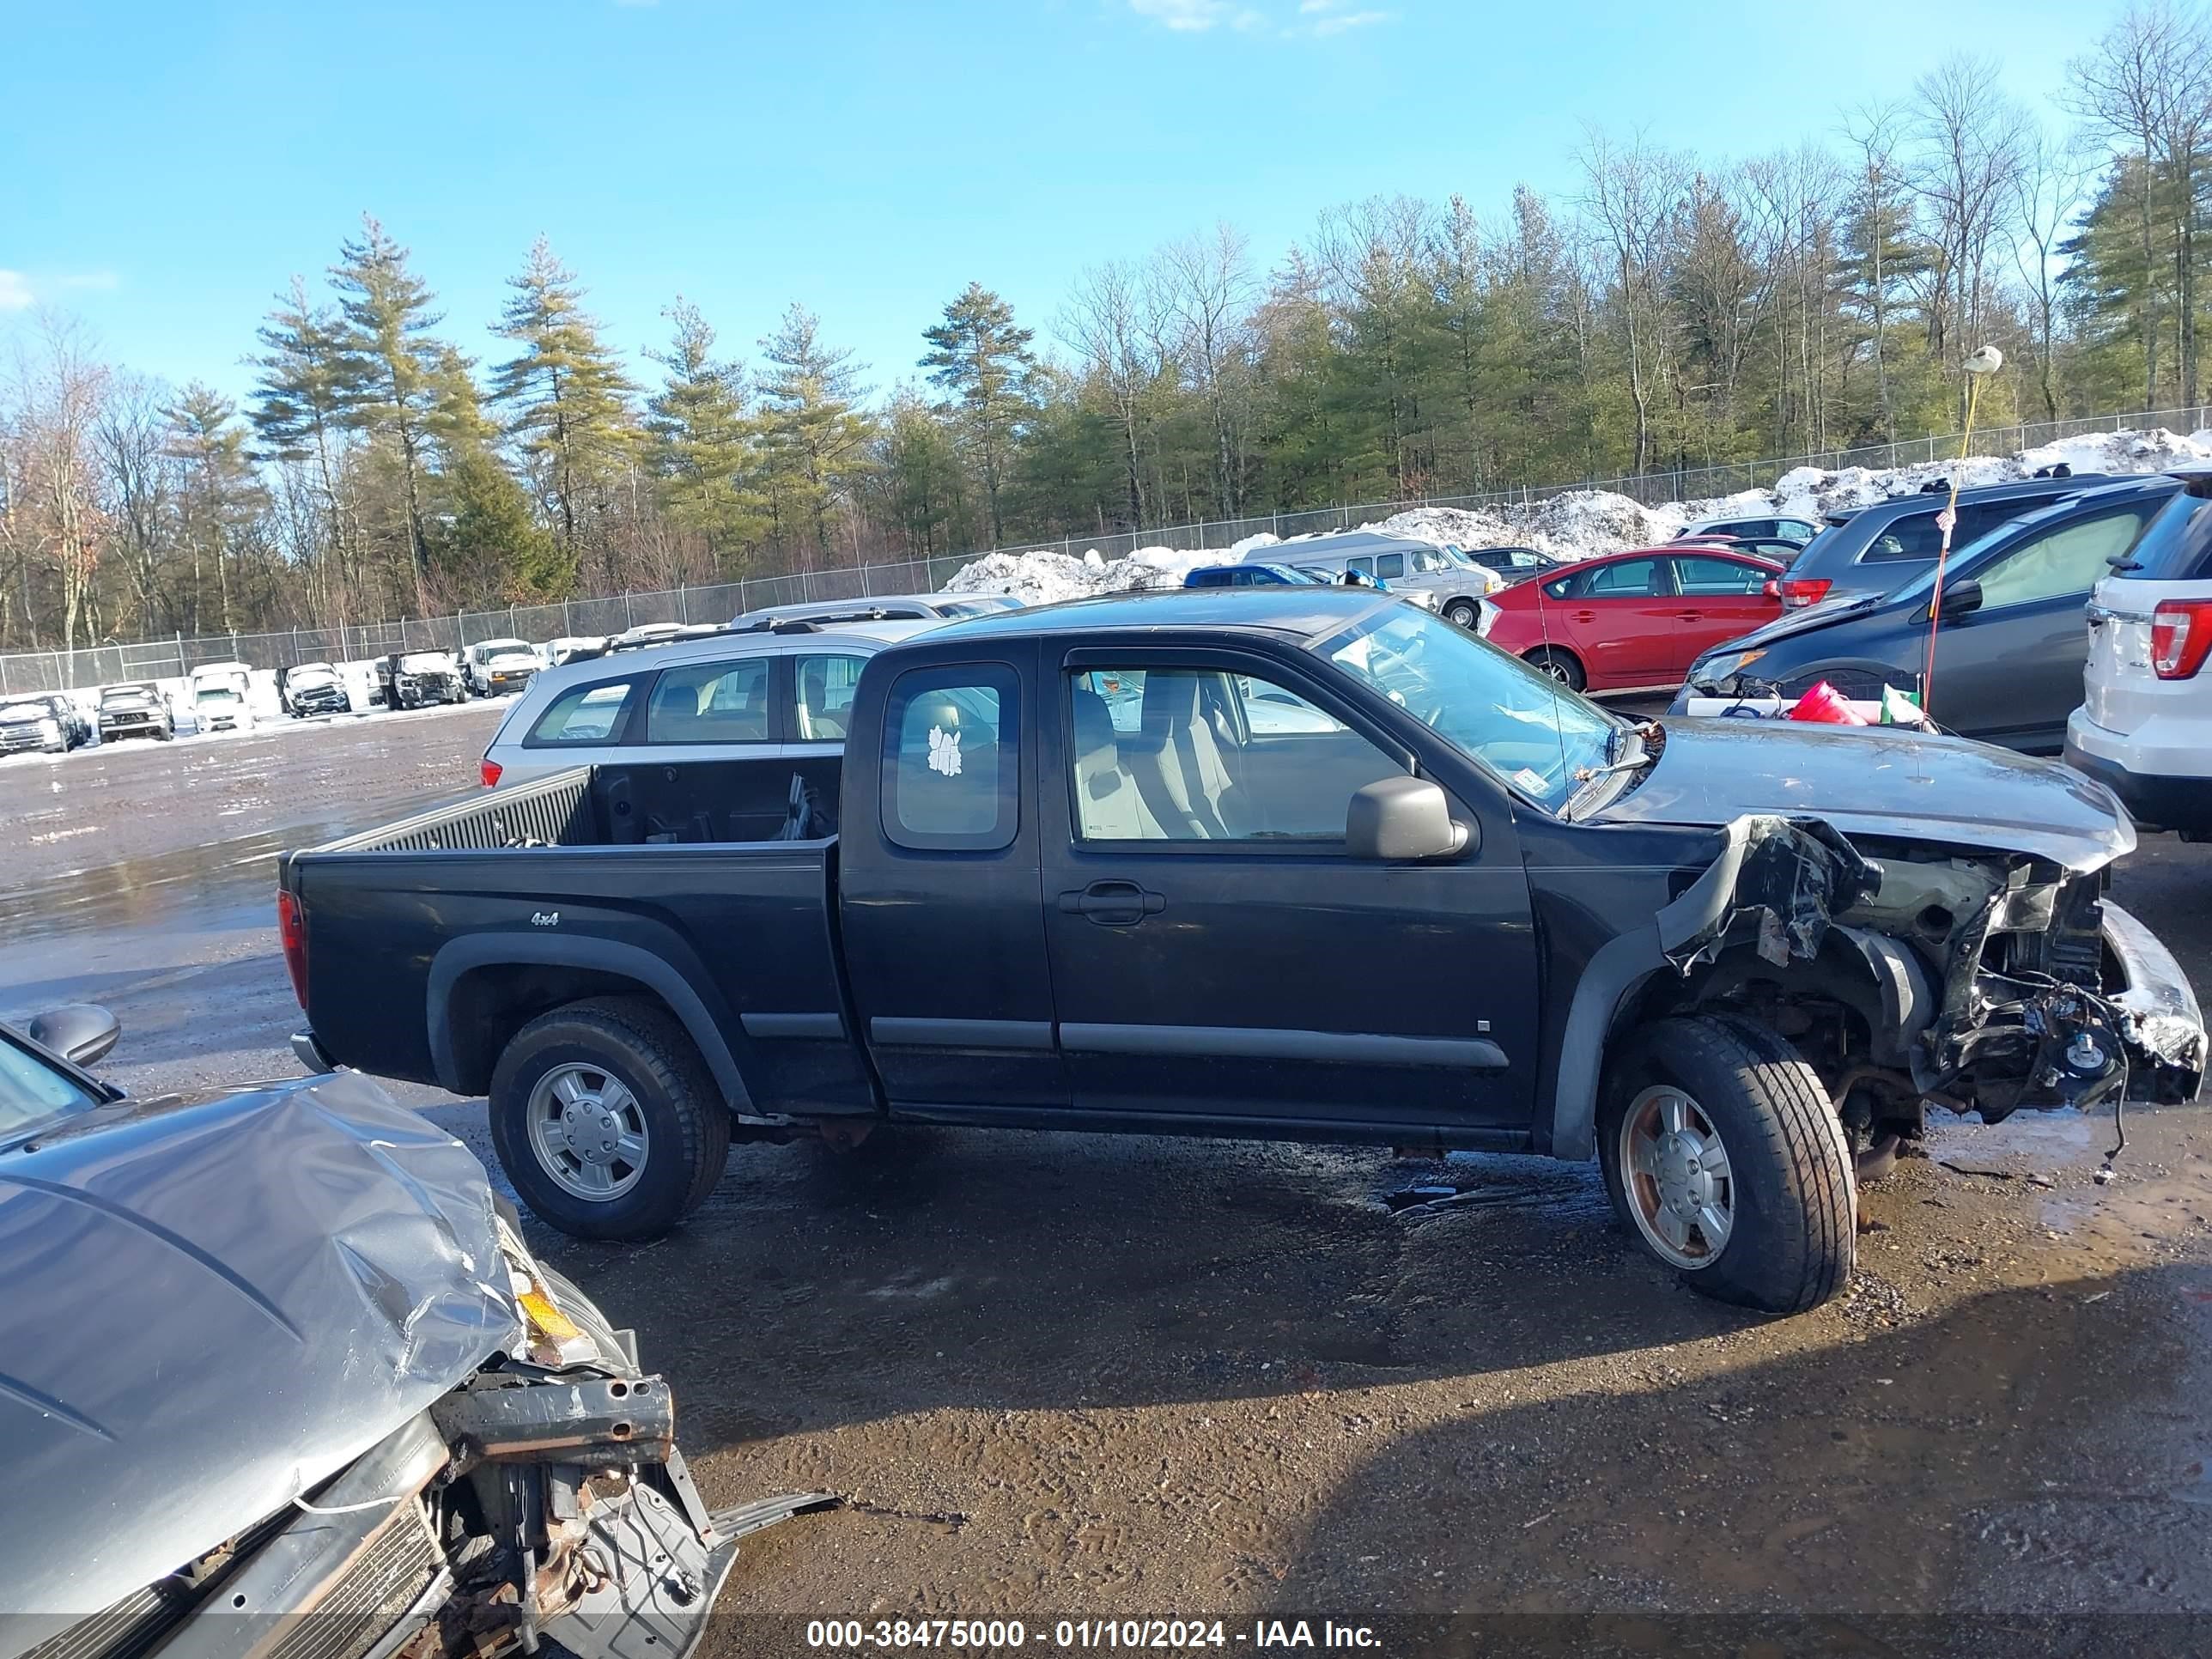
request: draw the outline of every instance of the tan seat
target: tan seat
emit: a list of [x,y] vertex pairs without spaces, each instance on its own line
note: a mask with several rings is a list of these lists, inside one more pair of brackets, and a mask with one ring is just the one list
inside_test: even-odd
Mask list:
[[1202,676],[1182,671],[1152,670],[1146,674],[1140,731],[1119,744],[1122,763],[1136,783],[1139,794],[1169,839],[1237,840],[1242,833],[1242,805],[1212,727],[1201,711]]
[[1161,828],[1147,809],[1133,777],[1121,765],[1119,738],[1105,701],[1098,693],[1078,685],[1073,694],[1073,767],[1078,805],[1078,830],[1085,838],[1103,840],[1164,840]]

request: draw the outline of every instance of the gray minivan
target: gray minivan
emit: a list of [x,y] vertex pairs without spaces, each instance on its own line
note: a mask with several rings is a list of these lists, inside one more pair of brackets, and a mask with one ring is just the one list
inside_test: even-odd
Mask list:
[[[1825,527],[1790,562],[1778,586],[1786,609],[1802,609],[1829,600],[1894,592],[1932,567],[1942,538],[1937,516],[1948,503],[1948,490],[1929,490],[1824,516]],[[1960,490],[1952,545],[1954,552],[1998,526],[2081,490],[2116,481],[2112,476],[2099,474],[2018,481]]]

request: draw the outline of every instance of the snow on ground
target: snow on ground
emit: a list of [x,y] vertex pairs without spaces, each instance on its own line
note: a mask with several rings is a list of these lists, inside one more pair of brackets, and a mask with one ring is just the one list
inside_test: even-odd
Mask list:
[[[1958,477],[1962,488],[2014,481],[2063,463],[2077,474],[2151,472],[2180,465],[2212,464],[2212,428],[2185,434],[2157,428],[2083,434],[2035,447],[2014,456],[1919,463],[1892,469],[1800,467],[1783,475],[1771,489],[1750,489],[1728,496],[1647,507],[1616,492],[1590,489],[1565,491],[1540,501],[1479,509],[1427,505],[1352,527],[1465,546],[1526,545],[1568,559],[1668,542],[1690,523],[1715,519],[1778,514],[1808,519],[1919,492],[1924,484]],[[1093,548],[1078,557],[1058,552],[988,554],[963,568],[946,586],[949,592],[1012,592],[1030,603],[1179,586],[1185,572],[1199,565],[1266,557],[1279,538],[1264,533],[1243,538],[1226,549],[1182,551],[1156,546],[1110,560]]]

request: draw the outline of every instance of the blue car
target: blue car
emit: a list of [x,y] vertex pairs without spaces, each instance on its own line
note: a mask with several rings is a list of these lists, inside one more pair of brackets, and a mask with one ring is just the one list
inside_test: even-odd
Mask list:
[[[1187,574],[1183,586],[1188,588],[1208,588],[1289,585],[1333,585],[1322,576],[1308,570],[1275,563],[1249,562],[1196,568]],[[1384,589],[1388,585],[1375,577],[1363,577],[1362,584]]]

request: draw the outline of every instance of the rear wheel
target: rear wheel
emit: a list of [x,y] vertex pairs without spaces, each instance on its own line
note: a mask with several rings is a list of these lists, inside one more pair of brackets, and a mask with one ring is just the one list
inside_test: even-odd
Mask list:
[[611,997],[573,1004],[531,1021],[507,1046],[495,1069],[489,1093],[491,1135],[502,1167],[531,1210],[573,1237],[601,1240],[653,1237],[676,1225],[710,1194],[726,1161],[729,1114],[687,1032],[665,1010],[641,1000]]
[[1781,1036],[1748,1020],[1698,1017],[1662,1020],[1634,1036],[1610,1066],[1598,1125],[1601,1163],[1614,1206],[1650,1254],[1677,1271],[1690,1287],[1719,1299],[1779,1314],[1808,1310],[1834,1296],[1849,1279],[1856,1243],[1856,1189],[1850,1148],[1816,1073]]
[[1477,605],[1470,599],[1461,599],[1453,600],[1445,605],[1443,613],[1447,620],[1462,628],[1472,629],[1477,623],[1479,613]]
[[1577,691],[1582,691],[1586,686],[1586,677],[1583,666],[1571,653],[1556,647],[1542,647],[1526,653],[1525,660],[1551,678]]

